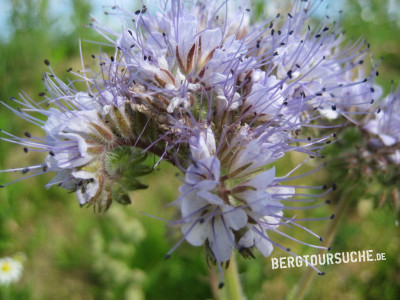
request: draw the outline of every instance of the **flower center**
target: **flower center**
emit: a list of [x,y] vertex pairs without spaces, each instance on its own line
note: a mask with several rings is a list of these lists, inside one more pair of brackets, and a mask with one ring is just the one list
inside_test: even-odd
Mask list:
[[2,264],[1,267],[1,271],[5,273],[9,273],[12,269],[12,267],[10,263],[8,262],[6,262]]

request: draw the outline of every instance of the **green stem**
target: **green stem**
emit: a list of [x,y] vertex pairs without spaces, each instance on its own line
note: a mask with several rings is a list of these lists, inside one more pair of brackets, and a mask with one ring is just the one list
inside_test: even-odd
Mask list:
[[[353,188],[357,185],[352,186],[354,187],[347,187],[347,191],[341,196],[335,210],[334,214],[335,218],[330,222],[325,232],[324,236],[324,240],[322,246],[326,247],[330,247],[332,244],[336,234],[338,228],[339,222],[342,217],[346,212],[350,202],[353,198],[354,192],[357,192],[357,189]],[[307,291],[312,282],[316,272],[313,268],[307,268],[302,277],[294,293],[294,296],[291,296],[290,299],[302,300],[306,294]],[[325,249],[320,249],[317,253],[317,255],[325,252]]]
[[240,283],[239,275],[236,260],[234,253],[229,263],[229,267],[223,270],[224,276],[224,285],[216,291],[216,278],[214,278],[214,285],[211,283],[212,290],[214,295],[217,300],[243,300],[247,299],[243,296],[242,287]]
[[228,268],[223,270],[225,284],[221,291],[221,295],[225,296],[219,300],[225,299],[234,300],[243,300],[245,299],[243,295],[242,289],[239,277],[237,264],[236,261],[235,255],[232,255]]
[[0,284],[0,289],[2,298],[0,298],[6,300],[10,299],[10,286],[8,285],[1,286]]

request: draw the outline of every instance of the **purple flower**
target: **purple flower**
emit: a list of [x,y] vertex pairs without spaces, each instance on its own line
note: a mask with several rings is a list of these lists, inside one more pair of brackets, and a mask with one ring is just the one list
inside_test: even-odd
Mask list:
[[[106,211],[114,198],[126,198],[125,194],[119,195],[119,190],[124,190],[115,179],[121,176],[121,170],[109,165],[116,155],[114,151],[126,146],[131,146],[132,155],[136,144],[144,143],[140,138],[140,132],[135,132],[133,110],[132,105],[116,92],[114,87],[107,89],[104,82],[99,82],[88,92],[79,92],[61,82],[52,72],[44,75],[44,81],[49,95],[41,106],[25,95],[21,95],[23,101],[13,100],[23,107],[15,111],[9,104],[1,103],[21,117],[35,125],[40,126],[44,133],[45,137],[34,137],[27,131],[24,138],[20,138],[9,133],[3,132],[7,137],[2,139],[16,144],[23,145],[25,154],[31,151],[48,152],[47,156],[42,164],[21,168],[5,170],[2,172],[11,172],[21,170],[23,174],[27,174],[25,178],[34,176],[49,172],[56,172],[55,176],[45,187],[57,185],[71,191],[75,191],[80,205],[92,204],[100,211]],[[94,82],[94,79],[85,78],[85,80]],[[46,121],[36,116],[44,116]]]
[[364,125],[364,129],[374,135],[378,136],[381,141],[385,146],[389,147],[394,145],[400,142],[400,84],[395,92],[391,93],[384,99],[379,103],[380,107],[377,112],[374,116],[374,118],[370,120]]
[[395,91],[393,91],[378,104],[379,106],[376,113],[369,117],[363,126],[363,129],[369,133],[369,144],[371,148],[377,150],[389,159],[393,163],[397,165],[400,164],[400,149],[399,151],[400,140],[400,84]]

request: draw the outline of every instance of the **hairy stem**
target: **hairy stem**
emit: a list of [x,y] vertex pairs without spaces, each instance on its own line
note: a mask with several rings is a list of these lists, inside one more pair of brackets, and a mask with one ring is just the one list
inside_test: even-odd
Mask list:
[[242,300],[246,299],[244,298],[240,281],[238,271],[235,255],[232,255],[232,257],[229,264],[229,267],[223,271],[225,284],[221,291],[219,300]]

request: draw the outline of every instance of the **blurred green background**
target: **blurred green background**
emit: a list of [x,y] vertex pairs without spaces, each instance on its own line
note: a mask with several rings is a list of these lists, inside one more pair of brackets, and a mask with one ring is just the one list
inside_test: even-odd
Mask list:
[[[74,195],[55,188],[47,190],[43,187],[52,176],[40,176],[19,182],[0,190],[0,257],[23,251],[27,257],[22,279],[10,287],[10,299],[215,299],[208,279],[216,277],[214,271],[206,268],[202,248],[195,248],[185,243],[166,261],[164,256],[180,238],[180,230],[141,213],[175,219],[179,217],[174,209],[165,205],[175,199],[180,183],[171,167],[162,164],[161,171],[146,177],[150,189],[134,193],[132,206],[124,207],[115,203],[106,215],[95,215],[91,209],[80,208]],[[38,95],[43,89],[40,75],[47,70],[42,60],[48,58],[59,77],[65,79],[72,77],[65,71],[70,67],[80,69],[78,39],[98,40],[98,36],[81,25],[89,22],[91,12],[101,14],[103,7],[95,1],[2,0],[0,47],[0,99],[7,103],[10,96],[17,96],[22,89],[34,99],[41,99]],[[321,267],[327,275],[316,277],[305,299],[400,299],[400,238],[392,203],[388,201],[379,207],[377,195],[382,192],[378,186],[373,193],[362,194],[352,201],[348,212],[341,222],[332,252],[368,250],[386,253],[387,261],[346,264]],[[385,59],[381,62],[379,82],[388,91],[391,79],[400,82],[400,12],[392,7],[400,7],[399,1],[360,0],[356,1],[343,1],[343,26],[350,38],[362,35],[370,42],[372,53]],[[250,261],[239,258],[240,274],[247,299],[285,299],[299,281],[304,268],[272,270],[271,259],[257,255],[257,260]],[[0,169],[25,166],[43,161],[44,155],[24,154],[22,148],[2,141],[0,148]],[[0,128],[19,136],[28,131],[41,136],[40,130],[22,121],[3,106],[0,110]],[[313,249],[271,234],[273,238],[302,256],[316,253]],[[316,217],[331,215],[339,194],[330,194],[333,205],[303,214]],[[303,241],[316,242],[299,229],[286,228],[285,232]],[[84,60],[90,63],[90,54],[98,52],[98,46],[83,41]],[[328,221],[304,224],[319,234],[323,233]],[[12,181],[21,175],[0,173],[0,185]],[[321,171],[313,180],[318,183],[336,180]],[[276,249],[271,257],[287,256],[283,251]]]

